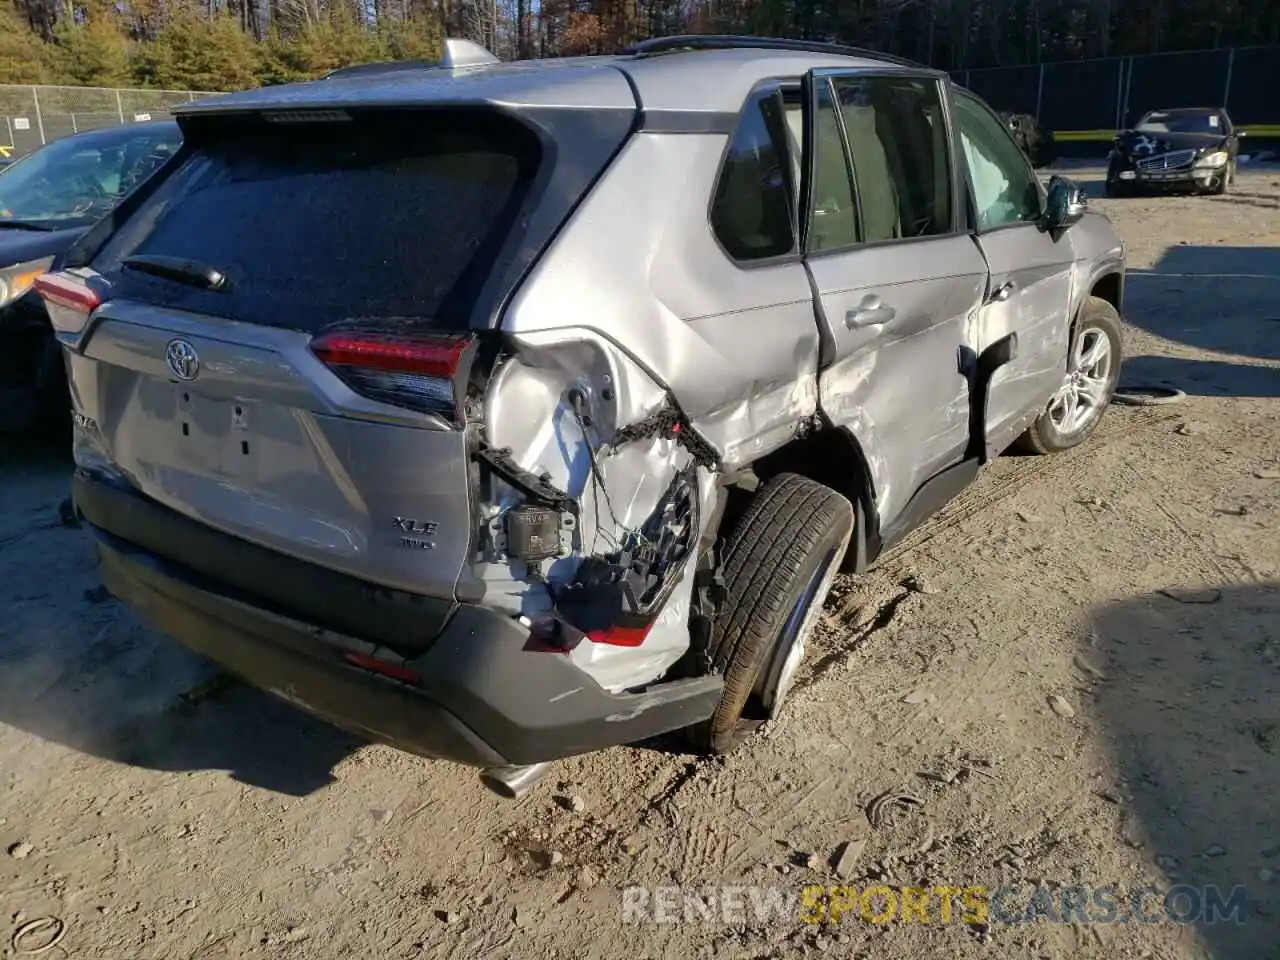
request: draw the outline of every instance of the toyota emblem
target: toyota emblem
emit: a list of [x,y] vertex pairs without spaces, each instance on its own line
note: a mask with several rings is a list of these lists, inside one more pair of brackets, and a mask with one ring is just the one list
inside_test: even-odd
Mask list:
[[191,381],[197,378],[200,368],[200,361],[194,346],[185,339],[173,339],[166,345],[165,356],[167,366],[174,376],[183,381]]

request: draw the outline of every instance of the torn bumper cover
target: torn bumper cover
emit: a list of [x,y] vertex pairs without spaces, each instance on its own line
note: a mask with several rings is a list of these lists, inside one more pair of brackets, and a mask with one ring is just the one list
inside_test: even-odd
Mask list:
[[[453,604],[438,635],[423,652],[395,662],[415,678],[405,683],[351,664],[345,655],[381,658],[387,649],[316,625],[295,594],[291,609],[268,609],[242,589],[230,588],[215,572],[254,566],[258,546],[204,528],[197,557],[181,550],[193,521],[133,491],[81,472],[72,483],[74,504],[98,541],[104,581],[113,594],[142,613],[155,627],[249,681],[335,724],[420,755],[484,767],[551,760],[639,740],[702,721],[712,714],[722,692],[722,678],[711,676],[658,683],[639,693],[610,693],[577,668],[564,653],[539,650],[519,622],[478,604]],[[386,591],[365,584],[367,622],[378,622]],[[333,572],[314,568],[318,593],[335,586]],[[162,557],[153,544],[177,544]]]

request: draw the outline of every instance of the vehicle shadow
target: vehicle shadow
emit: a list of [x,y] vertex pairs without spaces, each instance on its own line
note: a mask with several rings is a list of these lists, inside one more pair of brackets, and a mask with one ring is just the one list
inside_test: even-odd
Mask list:
[[[57,507],[69,491],[70,461],[64,449],[36,441],[0,442],[0,690],[0,724],[102,759],[167,772],[226,770],[235,780],[290,796],[304,796],[333,782],[332,768],[364,742],[220,673],[209,662],[141,624],[132,612],[101,589],[93,543],[85,530],[64,524]],[[23,753],[8,734],[0,735],[0,756],[7,771],[21,765]]]
[[[1229,906],[1234,888],[1243,887],[1243,923],[1219,915],[1217,923],[1202,915],[1195,929],[1215,960],[1271,958],[1280,940],[1280,889],[1270,878],[1280,874],[1280,827],[1275,799],[1280,793],[1280,583],[1270,582],[1188,592],[1174,589],[1117,603],[1093,614],[1093,640],[1079,652],[1104,675],[1094,686],[1101,739],[1112,754],[1130,821],[1124,829],[1139,842],[1155,872],[1164,874],[1160,895],[1182,884],[1192,887],[1203,908],[1215,896]],[[1190,913],[1190,901],[1184,898],[1176,909]]]
[[[1207,245],[1170,247],[1153,268],[1128,270],[1126,287],[1125,320],[1133,326],[1171,342],[1208,351],[1261,361],[1280,361],[1280,248]],[[1229,395],[1274,396],[1280,370],[1222,361],[1189,361],[1164,365],[1171,375],[1178,366],[1203,375],[1223,388],[1211,392]],[[1195,376],[1188,383],[1195,390]],[[1174,385],[1187,389],[1181,382]]]
[[1120,384],[1147,387],[1171,387],[1194,396],[1251,398],[1280,398],[1280,369],[1266,366],[1156,355],[1142,355],[1125,359]]

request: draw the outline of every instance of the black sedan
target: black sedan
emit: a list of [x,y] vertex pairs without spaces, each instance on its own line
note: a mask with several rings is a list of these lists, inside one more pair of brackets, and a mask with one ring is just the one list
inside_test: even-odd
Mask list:
[[1245,134],[1235,128],[1225,110],[1217,108],[1181,108],[1148,112],[1134,127],[1117,133],[1110,156],[1105,190],[1108,196],[1119,196],[1151,191],[1192,191],[1213,194],[1223,194],[1235,180],[1240,137]]
[[42,300],[31,289],[36,277],[50,269],[84,231],[108,212],[180,147],[181,134],[172,120],[131,124],[87,132],[56,140],[35,152],[0,169],[0,433],[28,430],[47,418],[55,423],[66,416],[67,398],[63,363]]

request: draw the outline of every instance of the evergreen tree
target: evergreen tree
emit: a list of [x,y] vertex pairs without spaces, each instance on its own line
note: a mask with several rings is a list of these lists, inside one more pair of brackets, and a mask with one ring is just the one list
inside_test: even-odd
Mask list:
[[49,73],[46,46],[30,28],[25,18],[10,0],[0,0],[0,83],[18,83],[25,84],[47,82]]
[[113,87],[128,84],[131,79],[131,73],[127,38],[121,26],[118,14],[104,2],[81,10],[82,16],[72,21],[64,21],[55,28],[54,60],[63,81],[81,85]]

